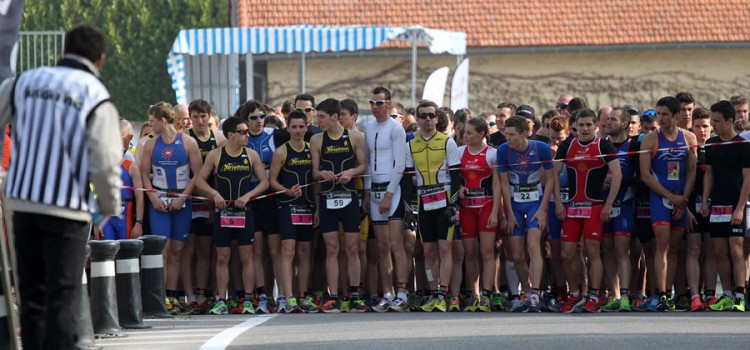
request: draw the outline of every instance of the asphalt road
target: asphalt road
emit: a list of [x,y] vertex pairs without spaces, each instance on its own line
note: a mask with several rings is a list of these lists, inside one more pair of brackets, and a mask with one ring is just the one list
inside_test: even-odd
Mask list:
[[155,327],[151,330],[129,331],[126,338],[98,340],[96,344],[108,349],[156,349],[163,350],[204,349],[243,349],[260,346],[264,349],[382,349],[398,347],[402,349],[535,349],[701,349],[747,349],[750,343],[750,313],[661,313],[583,314],[570,315],[550,314],[471,313],[345,314],[334,315],[316,314],[249,316],[238,315],[181,317],[171,320],[146,320]]

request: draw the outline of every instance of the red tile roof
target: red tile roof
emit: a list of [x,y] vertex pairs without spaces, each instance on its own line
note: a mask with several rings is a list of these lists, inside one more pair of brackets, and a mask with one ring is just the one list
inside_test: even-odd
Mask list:
[[237,24],[242,27],[282,26],[303,24],[320,25],[376,25],[405,26],[420,25],[424,27],[466,32],[468,47],[506,47],[637,44],[715,42],[735,42],[750,41],[750,0],[514,0],[420,0],[374,1],[352,0],[237,0]]

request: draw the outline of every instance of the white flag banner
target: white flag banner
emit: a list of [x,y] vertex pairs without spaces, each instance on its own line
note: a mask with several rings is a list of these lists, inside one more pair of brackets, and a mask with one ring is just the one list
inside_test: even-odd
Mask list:
[[461,108],[467,108],[468,106],[469,71],[469,59],[465,58],[457,68],[454,73],[451,85],[451,103],[450,107],[454,111]]
[[18,39],[18,34],[20,29],[23,12],[23,0],[0,0],[0,81],[5,79],[14,75],[17,50],[16,46]]
[[423,91],[422,100],[428,100],[436,103],[441,108],[445,98],[445,92],[450,68],[447,65],[434,71],[426,80]]

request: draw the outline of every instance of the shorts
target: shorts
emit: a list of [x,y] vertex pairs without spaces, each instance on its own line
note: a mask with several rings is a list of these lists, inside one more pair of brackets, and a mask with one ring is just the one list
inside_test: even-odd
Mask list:
[[516,220],[518,222],[518,226],[514,227],[512,236],[524,236],[527,229],[540,229],[541,226],[537,219],[532,218],[540,208],[541,201],[523,203],[519,203],[513,200],[512,205],[512,210]]
[[[301,242],[311,242],[313,238],[313,225],[294,225],[291,216],[291,206],[287,204],[283,204],[278,207],[278,224],[281,236],[281,240],[295,240]],[[308,207],[314,211],[313,206]]]
[[150,202],[148,208],[151,232],[154,235],[164,236],[168,239],[185,242],[191,229],[192,202],[189,198],[185,203],[185,207],[177,211],[164,212],[160,212],[154,209]]
[[[634,205],[632,201],[619,203],[620,214],[616,217],[611,217],[610,221],[603,223],[603,233],[604,237],[620,236],[631,237],[634,227]],[[612,211],[616,210],[614,207]]]
[[[689,202],[688,206],[689,206],[690,211],[696,219],[698,225],[694,225],[692,232],[686,232],[689,233],[706,233],[710,232],[709,225],[709,219],[701,215],[699,211],[696,210],[700,204],[695,202],[695,198],[692,198]],[[746,217],[748,211],[746,208]]]
[[256,232],[262,231],[265,238],[273,234],[279,234],[278,219],[278,204],[275,197],[265,197],[265,198],[258,200],[252,202],[254,218],[256,218],[255,227]]
[[209,220],[205,218],[196,218],[191,220],[191,228],[190,233],[198,236],[205,237],[213,237],[213,226],[211,222],[208,222]]
[[[597,241],[601,240],[603,228],[603,224],[600,217],[603,206],[602,204],[593,204],[591,207],[591,214],[589,218],[573,218],[569,217],[562,223],[562,230],[561,239],[563,242],[574,243],[578,243],[582,235],[588,240],[592,240]],[[566,204],[566,210],[570,206]]]
[[487,224],[492,212],[493,204],[491,200],[489,203],[485,203],[483,207],[479,208],[467,208],[461,205],[460,212],[460,218],[461,238],[466,239],[477,238],[480,232],[494,232],[494,228],[489,228]]
[[454,227],[445,217],[445,208],[427,211],[424,210],[420,201],[419,206],[417,221],[418,219],[418,228],[417,232],[421,242],[426,243],[435,243],[441,240],[445,240],[452,241],[454,238]]
[[552,240],[560,240],[561,235],[562,231],[562,221],[557,218],[556,214],[552,208],[555,208],[555,202],[550,202],[548,208],[550,208],[547,215],[549,239]]
[[380,202],[376,200],[376,193],[383,194],[389,183],[373,183],[370,195],[370,215],[373,225],[384,225],[388,223],[388,221],[395,220],[404,220],[405,207],[401,199],[401,190],[398,186],[391,198],[391,205],[388,213],[381,214],[378,209],[380,204]]
[[746,204],[745,211],[745,219],[746,217],[745,223],[745,227],[744,225],[745,231],[745,237],[750,237],[750,221],[749,223],[747,219],[750,215],[750,200],[748,200]]
[[360,234],[359,239],[362,241],[366,241],[369,239],[375,239],[375,237],[374,230],[372,229],[370,220],[368,215],[364,215],[361,221],[360,222]]
[[[711,213],[709,217],[709,230],[711,238],[718,238],[741,237],[745,237],[745,230],[746,218],[744,215],[742,222],[737,225],[733,225],[729,222],[711,222],[711,217],[715,214]],[[732,205],[730,213],[728,215],[730,220],[732,214],[734,211],[734,205]]]
[[117,216],[113,216],[108,220],[102,228],[104,240],[121,240],[128,239],[129,233],[127,229],[127,224],[126,220],[121,217]]
[[320,232],[325,233],[338,232],[339,224],[342,223],[343,231],[347,233],[360,233],[360,213],[361,215],[358,196],[355,192],[348,192],[351,196],[352,201],[343,208],[335,209],[328,209],[328,202],[326,194],[321,195],[320,202],[319,214]]
[[214,245],[218,248],[226,248],[231,246],[231,240],[237,240],[240,246],[252,245],[254,241],[254,234],[255,230],[253,208],[249,208],[246,206],[244,211],[245,213],[245,228],[233,228],[221,227],[221,217],[220,212],[215,212],[215,219],[213,222],[213,239]]
[[684,232],[687,228],[687,220],[688,216],[686,212],[679,220],[673,220],[671,219],[673,209],[669,209],[665,204],[665,199],[653,192],[650,192],[651,214],[651,222],[653,227],[662,226],[670,226],[671,231],[677,231]]

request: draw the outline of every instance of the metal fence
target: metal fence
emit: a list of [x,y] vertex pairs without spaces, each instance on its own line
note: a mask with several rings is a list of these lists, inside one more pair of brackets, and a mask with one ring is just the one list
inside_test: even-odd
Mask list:
[[64,40],[64,31],[22,31],[19,33],[16,75],[25,71],[42,66],[53,66],[62,55]]

